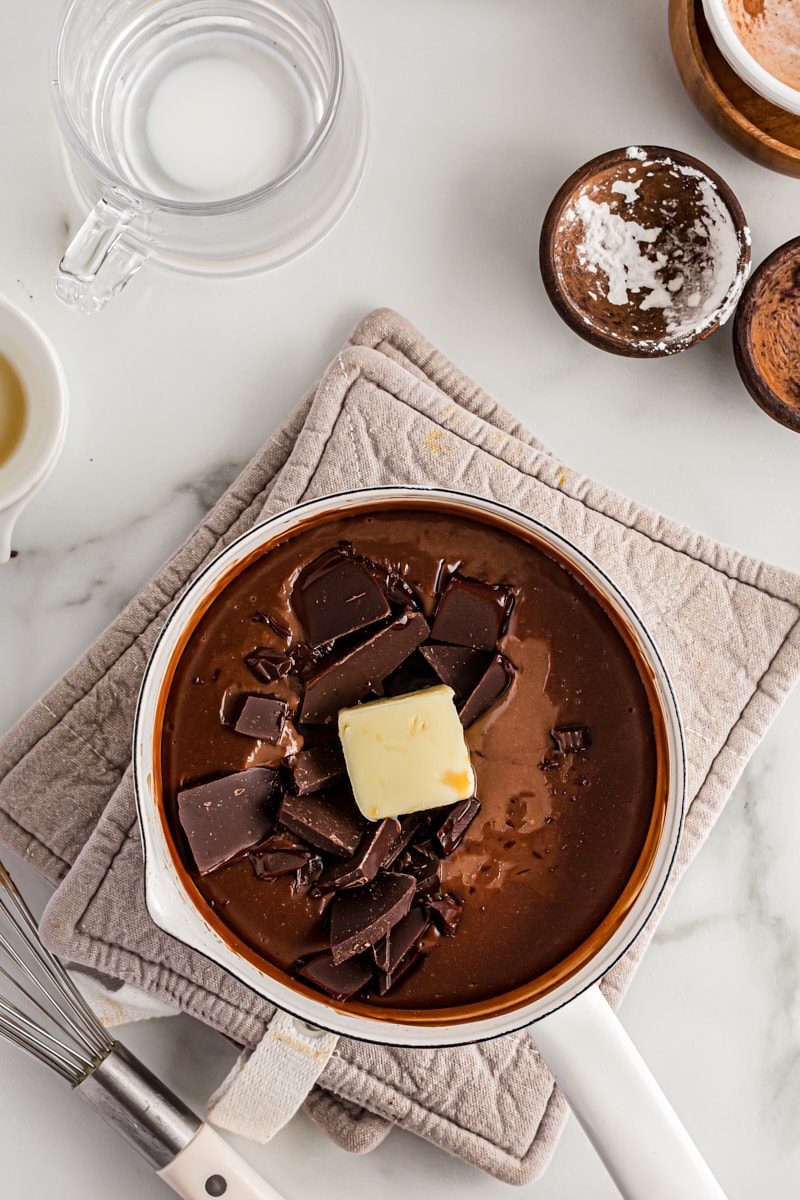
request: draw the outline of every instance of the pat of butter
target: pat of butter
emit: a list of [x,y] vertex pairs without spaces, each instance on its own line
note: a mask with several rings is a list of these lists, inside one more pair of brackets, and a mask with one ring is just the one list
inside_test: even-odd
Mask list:
[[446,686],[438,686],[397,697],[380,699],[339,711],[338,729],[348,773],[358,807],[367,820],[376,821],[404,814],[452,804],[475,795],[475,778],[464,736],[464,732],[455,707],[453,690]]

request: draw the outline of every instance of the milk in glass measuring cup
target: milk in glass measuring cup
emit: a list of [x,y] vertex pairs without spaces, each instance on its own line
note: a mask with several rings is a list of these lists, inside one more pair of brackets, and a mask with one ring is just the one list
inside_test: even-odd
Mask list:
[[327,0],[68,0],[53,49],[51,78],[55,108],[63,138],[71,182],[89,214],[65,252],[54,283],[60,299],[90,312],[103,307],[148,259],[164,267],[201,274],[244,275],[281,265],[316,243],[345,211],[361,180],[366,149],[367,125],[361,89]]

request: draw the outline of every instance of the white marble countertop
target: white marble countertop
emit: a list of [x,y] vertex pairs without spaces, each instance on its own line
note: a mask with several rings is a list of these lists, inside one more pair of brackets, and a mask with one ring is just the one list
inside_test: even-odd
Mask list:
[[[699,117],[683,91],[670,55],[665,0],[571,0],[549,5],[502,0],[335,0],[334,7],[363,76],[373,125],[366,177],[352,208],[331,235],[307,256],[271,274],[237,282],[203,281],[145,270],[104,313],[89,319],[62,308],[50,286],[71,213],[47,91],[47,54],[59,0],[4,0],[0,44],[0,291],[39,321],[60,351],[70,384],[71,420],[64,456],[42,493],[20,519],[15,540],[20,556],[0,572],[0,730],[6,730],[102,629],[184,536],[319,373],[357,319],[377,304],[400,310],[574,467],[726,543],[800,572],[797,484],[800,439],[763,415],[745,393],[734,367],[729,329],[675,359],[639,362],[613,358],[581,342],[560,322],[545,297],[537,265],[537,237],[546,206],[563,179],[581,162],[606,149],[639,141],[678,147],[714,165],[738,194],[752,227],[754,263],[798,231],[800,184],[754,165],[721,142]],[[732,1199],[789,1200],[800,1192],[800,919],[796,885],[799,845],[800,695],[793,695],[759,749],[708,842],[682,882],[622,1009],[622,1019]],[[167,1197],[165,1186],[55,1079],[2,1044],[0,1051],[0,1195],[11,1197]],[[398,1198],[416,1193],[500,1199],[506,1186],[398,1131],[369,1157],[350,1158],[301,1115],[266,1148],[242,1143],[242,1150],[289,1200],[310,1195]],[[227,1071],[234,1054],[217,1036],[184,1017],[127,1030],[127,1042],[198,1108]],[[543,1181],[521,1191],[539,1200],[612,1199],[616,1191],[573,1120]],[[20,877],[38,905],[46,890],[21,869]]]

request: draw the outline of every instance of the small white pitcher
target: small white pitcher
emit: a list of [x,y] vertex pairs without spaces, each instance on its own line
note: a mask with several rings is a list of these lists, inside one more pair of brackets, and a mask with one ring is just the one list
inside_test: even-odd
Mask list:
[[30,318],[5,298],[0,297],[0,353],[5,357],[20,381],[25,401],[25,419],[20,438],[9,456],[0,466],[0,565],[11,558],[11,535],[18,516],[51,472],[63,446],[67,422],[67,386],[62,366],[51,343]]

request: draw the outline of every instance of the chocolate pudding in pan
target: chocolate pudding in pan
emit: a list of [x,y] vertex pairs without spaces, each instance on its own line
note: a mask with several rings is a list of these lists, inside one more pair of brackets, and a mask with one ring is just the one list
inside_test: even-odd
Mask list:
[[[623,917],[649,867],[663,816],[662,719],[631,637],[572,566],[496,520],[411,500],[314,520],[252,559],[219,590],[195,624],[174,666],[163,703],[161,795],[169,836],[200,907],[238,950],[318,997],[378,1012],[430,1012],[478,1005],[523,989],[527,1000],[578,968]],[[391,771],[374,765],[407,716],[417,740],[392,745]],[[430,763],[435,794],[427,795],[424,773]],[[454,768],[436,760],[452,749]]]

